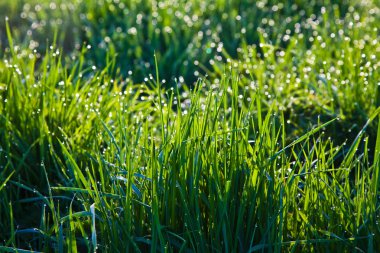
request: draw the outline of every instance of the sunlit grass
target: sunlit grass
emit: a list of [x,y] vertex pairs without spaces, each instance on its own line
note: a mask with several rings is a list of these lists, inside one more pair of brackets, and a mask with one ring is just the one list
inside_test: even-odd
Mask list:
[[[62,28],[73,26],[78,30],[85,29],[87,33],[54,32],[56,23],[33,29],[32,35],[24,37],[23,32],[29,29],[27,22],[17,23],[20,17],[10,16],[1,36],[0,87],[0,252],[94,252],[305,252],[375,252],[380,248],[379,205],[380,132],[379,115],[379,7],[375,2],[326,4],[304,3],[297,5],[258,2],[216,1],[207,5],[194,1],[184,4],[179,1],[147,2],[136,5],[122,1],[55,3],[24,4],[17,1],[12,4],[0,3],[10,14],[22,11],[21,20],[55,22],[62,18]],[[86,16],[68,18],[70,5]],[[46,33],[51,41],[40,41],[39,33]],[[156,18],[160,36],[152,27]],[[121,31],[112,30],[113,23],[118,23]],[[109,41],[102,48],[98,39]],[[208,18],[207,11],[216,14]],[[151,44],[143,48],[148,38]]]

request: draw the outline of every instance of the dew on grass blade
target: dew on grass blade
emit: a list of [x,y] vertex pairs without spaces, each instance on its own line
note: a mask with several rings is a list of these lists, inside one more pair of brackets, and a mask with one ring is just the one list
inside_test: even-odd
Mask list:
[[98,248],[97,243],[97,239],[95,223],[96,214],[95,213],[95,203],[93,203],[90,207],[90,211],[92,216],[91,217],[92,221],[91,230],[91,240],[93,248],[93,252],[96,252],[97,248]]

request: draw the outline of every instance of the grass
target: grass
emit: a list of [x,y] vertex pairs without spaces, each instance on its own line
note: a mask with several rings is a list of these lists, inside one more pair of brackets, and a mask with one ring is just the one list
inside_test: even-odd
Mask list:
[[300,1],[297,5],[246,1],[214,1],[208,5],[192,0],[184,4],[179,1],[104,1],[40,2],[0,2],[0,12],[7,13],[10,19],[1,24],[0,101],[0,251],[11,252],[298,252],[377,252],[380,247],[379,204],[380,133],[379,80],[379,5],[374,1],[362,2],[329,1],[325,3]]

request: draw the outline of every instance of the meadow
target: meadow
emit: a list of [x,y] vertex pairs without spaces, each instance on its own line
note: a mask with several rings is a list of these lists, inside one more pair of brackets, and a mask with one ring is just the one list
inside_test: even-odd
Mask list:
[[0,0],[0,252],[325,252],[380,252],[380,2],[373,0],[307,0],[288,1],[266,0],[161,0],[55,0]]

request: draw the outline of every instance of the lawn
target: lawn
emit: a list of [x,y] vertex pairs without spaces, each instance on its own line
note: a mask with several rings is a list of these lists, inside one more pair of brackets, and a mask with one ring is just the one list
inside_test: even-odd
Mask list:
[[275,0],[160,0],[58,0],[54,2],[45,0],[0,0],[0,252],[353,252],[380,252],[380,1],[316,0],[279,1]]

